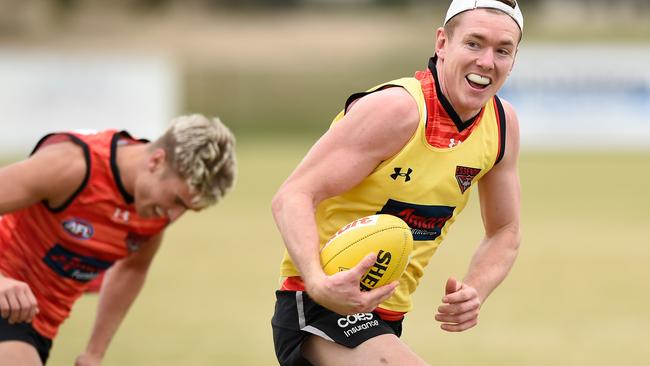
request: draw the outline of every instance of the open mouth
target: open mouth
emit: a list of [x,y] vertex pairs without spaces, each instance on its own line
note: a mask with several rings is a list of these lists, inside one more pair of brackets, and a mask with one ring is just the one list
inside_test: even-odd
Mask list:
[[466,79],[470,85],[474,88],[479,89],[484,89],[488,87],[491,83],[491,79],[490,78],[479,75],[477,74],[471,73],[466,76]]

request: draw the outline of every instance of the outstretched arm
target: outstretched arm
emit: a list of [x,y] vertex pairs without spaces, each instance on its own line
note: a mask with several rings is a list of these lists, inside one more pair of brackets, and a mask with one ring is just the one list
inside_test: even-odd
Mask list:
[[462,283],[451,278],[447,281],[444,298],[435,319],[442,322],[441,329],[454,332],[466,330],[477,324],[480,307],[493,290],[505,279],[516,258],[520,242],[520,187],[517,166],[519,147],[519,131],[517,117],[511,105],[503,101],[508,123],[506,152],[501,162],[482,178],[479,184],[481,210],[485,231],[485,235],[472,259],[467,273]]
[[160,245],[162,238],[162,234],[158,234],[143,245],[139,251],[115,263],[106,273],[100,292],[99,304],[95,321],[91,335],[85,351],[76,360],[76,366],[83,366],[100,365],[109,344],[130,307],[139,293],[144,283],[151,262]]
[[318,204],[325,199],[345,192],[355,186],[371,173],[380,162],[397,153],[408,141],[418,126],[419,114],[415,100],[403,88],[389,88],[366,96],[356,102],[346,115],[321,137],[296,169],[280,188],[273,200],[272,207],[275,220],[292,260],[300,272],[310,296],[318,303],[340,314],[349,314],[371,310],[393,293],[396,284],[387,285],[369,292],[359,292],[359,278],[373,263],[373,257],[367,257],[353,270],[341,272],[327,277],[320,266],[319,243],[315,218],[315,211]]

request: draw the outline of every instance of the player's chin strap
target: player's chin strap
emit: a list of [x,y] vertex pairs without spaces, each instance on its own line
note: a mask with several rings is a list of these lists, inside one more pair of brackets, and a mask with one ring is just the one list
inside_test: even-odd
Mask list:
[[462,12],[480,8],[488,8],[500,10],[510,16],[518,25],[521,31],[523,31],[523,15],[516,1],[514,8],[507,4],[496,0],[453,0],[446,15],[444,23],[445,24],[452,18]]

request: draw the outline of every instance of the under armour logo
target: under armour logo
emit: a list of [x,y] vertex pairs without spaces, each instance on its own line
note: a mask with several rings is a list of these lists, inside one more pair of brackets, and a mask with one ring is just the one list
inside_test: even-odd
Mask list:
[[114,211],[113,217],[114,219],[123,221],[124,222],[128,222],[130,217],[130,212],[125,210],[119,209],[121,208],[116,208],[115,213]]
[[397,180],[398,177],[405,177],[405,182],[411,181],[410,180],[410,174],[414,171],[410,168],[408,168],[405,174],[401,172],[402,168],[401,167],[397,167],[393,169],[395,173],[394,173],[390,175],[392,179]]

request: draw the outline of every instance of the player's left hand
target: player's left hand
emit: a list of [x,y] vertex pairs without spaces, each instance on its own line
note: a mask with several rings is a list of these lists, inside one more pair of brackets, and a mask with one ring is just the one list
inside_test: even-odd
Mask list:
[[86,352],[85,352],[80,355],[76,358],[75,366],[100,366],[102,361],[102,358],[96,355],[91,354]]
[[445,288],[445,295],[442,300],[443,304],[438,307],[435,319],[441,323],[441,329],[450,332],[460,332],[473,327],[478,323],[478,319],[481,303],[477,290],[473,287],[458,281],[451,276],[447,281]]

